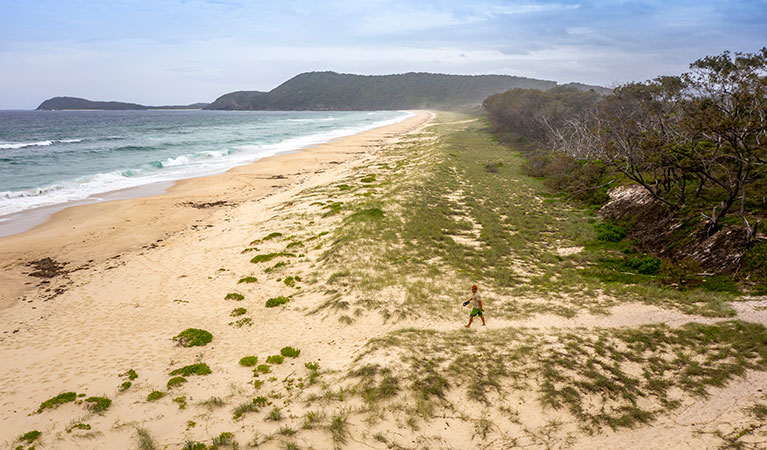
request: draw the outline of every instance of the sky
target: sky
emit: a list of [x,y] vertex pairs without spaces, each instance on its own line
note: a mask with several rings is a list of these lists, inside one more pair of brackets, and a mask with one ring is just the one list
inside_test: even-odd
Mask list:
[[386,74],[416,71],[461,74],[505,74],[565,82],[573,81],[608,86],[684,72],[693,60],[725,51],[754,52],[767,45],[767,0],[594,1],[416,0],[273,0],[269,1],[223,0],[0,0],[0,109],[34,109],[46,98],[65,95],[98,100],[111,100],[153,105],[207,102],[235,90],[270,90],[301,72],[326,70],[362,74]]

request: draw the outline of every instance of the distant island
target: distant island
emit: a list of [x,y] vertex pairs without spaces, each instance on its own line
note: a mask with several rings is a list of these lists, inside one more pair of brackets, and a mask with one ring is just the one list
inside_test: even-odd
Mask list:
[[411,73],[388,75],[359,75],[330,72],[309,72],[297,75],[268,92],[256,91],[236,91],[221,96],[210,104],[202,103],[179,106],[147,106],[133,103],[93,101],[74,97],[57,97],[46,100],[36,109],[41,110],[134,110],[167,109],[248,110],[370,110],[427,109],[458,110],[480,106],[485,98],[514,88],[531,89],[546,91],[558,86],[565,86],[584,91],[594,91],[605,96],[612,90],[600,86],[572,83],[560,85],[553,81],[505,75],[456,75],[425,73]]
[[43,101],[37,108],[37,110],[153,110],[157,109],[164,110],[189,109],[202,109],[209,105],[206,103],[198,103],[187,105],[148,106],[132,103],[109,101],[93,101],[81,98],[61,96],[63,97],[56,97]]
[[[515,88],[535,89],[546,91],[559,85],[552,81],[505,75],[455,75],[424,73],[410,73],[391,75],[359,75],[330,72],[309,72],[297,75],[269,92],[253,91],[237,91],[221,96],[205,108],[211,110],[379,110],[402,109],[441,109],[452,110],[479,106],[488,96]],[[610,93],[609,89],[577,83],[564,84],[580,90],[593,90],[603,94]]]

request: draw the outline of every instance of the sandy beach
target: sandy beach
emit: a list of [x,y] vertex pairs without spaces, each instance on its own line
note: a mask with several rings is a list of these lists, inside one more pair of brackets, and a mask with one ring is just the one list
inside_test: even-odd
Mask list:
[[[720,316],[675,298],[626,299],[591,289],[585,277],[544,291],[544,271],[556,266],[558,277],[589,262],[583,256],[592,228],[589,218],[561,202],[543,201],[538,181],[520,176],[518,156],[490,139],[478,118],[421,110],[408,120],[296,152],[264,159],[219,175],[182,181],[161,195],[78,206],[57,212],[50,221],[28,232],[0,239],[0,444],[15,449],[26,432],[41,431],[35,448],[66,449],[356,448],[392,449],[613,448],[712,448],[746,428],[745,442],[762,442],[761,427],[749,412],[755,402],[767,400],[767,363],[750,353],[763,329],[755,326],[742,333],[730,319],[767,324],[767,299],[741,299]],[[488,325],[463,328],[468,311],[460,305],[472,283],[478,283],[488,310]],[[203,346],[183,346],[173,337],[190,328],[208,331],[213,339]],[[651,390],[644,374],[662,364],[659,392]],[[698,348],[697,332],[724,339]],[[561,394],[568,386],[581,388],[577,402]],[[478,272],[468,273],[465,262],[483,260]],[[701,388],[707,395],[690,395],[691,386]],[[747,365],[741,372],[731,361]]]
[[[214,346],[240,357],[266,350],[279,353],[281,346],[307,347],[309,343],[330,349],[339,344],[333,329],[317,326],[298,331],[295,320],[286,321],[282,314],[268,310],[255,317],[257,335],[234,339],[230,322],[231,301],[213,306],[235,287],[241,271],[231,257],[239,253],[243,244],[278,230],[270,229],[270,220],[290,210],[291,199],[304,190],[333,183],[375,159],[377,150],[424,126],[434,115],[423,111],[406,120],[296,152],[265,158],[249,165],[237,167],[221,175],[183,180],[161,195],[72,207],[54,214],[50,221],[29,231],[0,239],[0,338],[2,367],[0,375],[0,442],[10,442],[28,429],[39,428],[62,437],[52,448],[129,448],[130,429],[116,437],[110,432],[95,442],[70,439],[64,429],[83,409],[70,404],[46,414],[29,416],[50,394],[73,390],[112,396],[123,372],[133,367],[141,374],[136,384],[163,386],[168,363],[193,361],[199,352],[195,348],[179,350],[169,338],[188,327],[208,328],[216,335]],[[238,370],[236,360],[217,375],[213,385],[200,386],[198,393],[188,396],[197,400],[214,388],[226,391],[238,380],[252,377],[249,370]],[[112,407],[124,422],[156,420],[137,409],[134,399]],[[28,276],[36,270],[29,263],[46,258],[55,262],[48,277]],[[260,284],[247,290],[254,301],[275,288]],[[114,429],[113,419],[100,419],[107,429]],[[272,282],[277,291],[288,289],[281,283]],[[247,273],[249,269],[246,255],[240,258]],[[354,335],[343,338],[354,343]]]

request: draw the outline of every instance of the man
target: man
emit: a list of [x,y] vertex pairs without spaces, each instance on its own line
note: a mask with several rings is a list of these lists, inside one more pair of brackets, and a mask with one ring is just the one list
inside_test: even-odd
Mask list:
[[480,294],[477,292],[478,288],[475,284],[472,288],[473,295],[464,305],[470,302],[472,303],[472,308],[468,324],[464,326],[468,328],[471,326],[474,316],[479,316],[482,321],[482,325],[485,326],[486,325],[485,320],[483,315],[483,311],[484,311]]

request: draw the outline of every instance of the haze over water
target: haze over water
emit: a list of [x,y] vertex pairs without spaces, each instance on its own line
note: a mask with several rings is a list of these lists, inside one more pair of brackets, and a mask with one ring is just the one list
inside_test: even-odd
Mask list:
[[153,183],[221,173],[235,166],[249,163],[261,158],[319,143],[404,119],[409,113],[398,111],[352,112],[169,111],[0,111],[0,216],[15,213],[37,207],[80,200],[106,192]]

